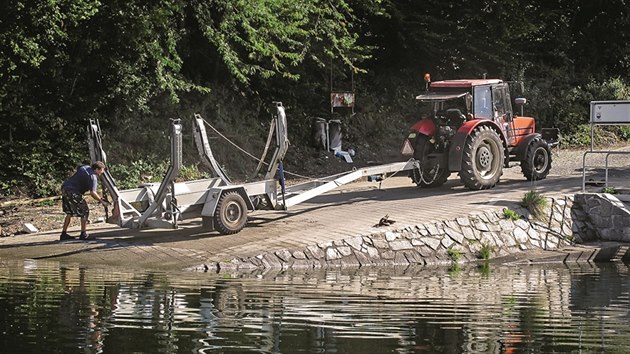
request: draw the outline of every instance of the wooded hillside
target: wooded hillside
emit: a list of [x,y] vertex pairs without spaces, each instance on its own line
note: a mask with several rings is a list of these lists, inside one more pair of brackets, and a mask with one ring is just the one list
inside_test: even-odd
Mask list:
[[[629,99],[630,39],[630,3],[626,0],[593,1],[445,0],[300,0],[180,0],[160,1],[138,0],[15,0],[0,2],[0,196],[23,194],[34,196],[54,195],[67,173],[88,156],[84,133],[88,119],[98,119],[105,133],[111,168],[118,164],[119,174],[159,173],[159,165],[168,155],[167,131],[169,118],[191,119],[193,112],[199,112],[238,142],[257,151],[264,144],[271,101],[283,101],[289,114],[292,149],[306,149],[312,117],[330,118],[329,89],[354,89],[358,95],[355,116],[341,114],[348,141],[373,153],[403,136],[414,117],[414,97],[424,86],[423,73],[430,72],[433,80],[484,76],[524,82],[520,94],[528,98],[527,112],[537,118],[539,127],[559,126],[564,136],[578,136],[587,122],[589,100]],[[238,174],[246,162],[224,148],[218,148],[219,160],[227,158],[226,167]],[[305,153],[292,156],[303,163]]]

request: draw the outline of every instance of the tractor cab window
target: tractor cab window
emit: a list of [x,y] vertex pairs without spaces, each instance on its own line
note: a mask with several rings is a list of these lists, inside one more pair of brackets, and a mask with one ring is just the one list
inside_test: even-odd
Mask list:
[[441,112],[445,112],[449,110],[456,109],[460,110],[464,114],[468,111],[466,102],[465,98],[455,98],[457,99],[443,100],[445,101],[436,102],[434,106],[434,110],[436,114]]
[[493,119],[492,99],[492,95],[490,86],[475,86],[473,89],[473,113],[476,118],[481,119]]
[[494,105],[496,112],[496,117],[504,117],[507,113],[511,113],[511,104],[509,91],[509,87],[505,84],[493,87],[493,99]]

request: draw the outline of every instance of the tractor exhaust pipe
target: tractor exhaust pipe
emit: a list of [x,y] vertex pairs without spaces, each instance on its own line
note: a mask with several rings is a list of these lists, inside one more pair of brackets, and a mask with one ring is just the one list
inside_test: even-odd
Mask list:
[[526,98],[522,97],[517,97],[519,98],[515,98],[515,104],[519,106],[520,106],[520,116],[524,116],[523,109],[523,107],[527,102]]

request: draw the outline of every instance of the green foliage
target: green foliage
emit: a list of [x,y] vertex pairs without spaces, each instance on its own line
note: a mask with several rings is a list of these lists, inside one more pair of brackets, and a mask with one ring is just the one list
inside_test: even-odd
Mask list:
[[618,191],[613,187],[604,187],[603,189],[602,187],[601,193],[616,194],[618,194]]
[[493,251],[494,253],[494,248],[492,245],[485,243],[484,243],[481,248],[479,252],[479,257],[484,260],[488,260],[491,258]]
[[[204,97],[213,87],[230,88],[230,94],[251,95],[252,110],[256,110],[262,96],[265,102],[277,99],[275,93],[269,91],[274,85],[292,83],[305,75],[310,78],[328,75],[332,61],[354,72],[364,71],[358,64],[370,56],[370,46],[359,42],[364,16],[385,16],[380,0],[350,3],[345,0],[296,2],[287,0],[263,0],[167,1],[113,0],[105,3],[98,0],[52,1],[19,0],[0,4],[0,117],[0,165],[13,170],[0,172],[0,194],[26,192],[34,196],[50,193],[63,178],[67,167],[76,163],[73,155],[85,155],[83,132],[87,118],[100,119],[102,126],[125,131],[139,115],[172,115],[188,109],[181,101],[182,97]],[[36,146],[34,159],[54,163],[53,170],[37,165],[32,169],[14,162],[29,159],[31,150],[22,147],[35,144],[34,139],[48,143]],[[140,166],[119,167],[131,185]],[[135,137],[145,129],[128,131],[127,136]],[[18,156],[8,150],[11,145],[19,145]],[[276,79],[255,87],[255,80]],[[226,106],[233,102],[232,97],[227,97]],[[119,152],[128,152],[122,145]],[[266,91],[256,92],[259,87]]]
[[531,212],[534,217],[541,217],[543,214],[545,209],[548,205],[547,199],[540,193],[536,191],[532,190],[524,194],[521,201],[521,205]]
[[164,176],[168,167],[167,163],[156,163],[149,161],[140,159],[127,164],[109,164],[108,168],[112,176],[116,182],[119,189],[129,189],[138,187],[141,183],[151,183],[160,182]]
[[[161,182],[165,175],[169,165],[168,161],[152,162],[157,159],[147,160],[139,159],[126,164],[110,164],[108,168],[119,189],[128,189],[135,188],[144,183],[157,183]],[[176,181],[186,181],[204,178],[204,175],[193,165],[183,165]]]
[[478,268],[480,272],[484,277],[488,277],[490,274],[491,270],[490,263],[486,261],[478,265]]
[[[562,82],[560,78],[552,83],[547,80],[540,80],[529,82],[530,87],[526,94],[532,103],[531,114],[537,118],[537,125],[545,127],[554,126],[560,129],[562,136],[561,145],[571,147],[581,147],[590,145],[590,102],[597,100],[624,100],[630,97],[630,84],[620,77],[613,77],[603,81],[589,80],[583,83],[567,81]],[[602,145],[614,143],[618,135],[623,139],[628,139],[628,127],[604,127],[598,126],[594,131],[594,145]]]
[[74,172],[74,169],[81,160],[75,152],[64,150],[63,143],[42,139],[26,142],[0,142],[0,161],[3,167],[0,171],[0,195],[31,196],[36,198],[54,195],[58,195],[63,180]]
[[520,219],[520,216],[515,211],[508,208],[504,208],[503,210],[503,214],[504,218],[512,220],[516,220]]
[[183,181],[187,181],[201,179],[205,177],[198,169],[195,165],[183,165],[180,171],[179,172],[179,179]]
[[[314,0],[298,2],[291,0],[266,1],[262,0],[250,1],[239,0],[231,1],[198,2],[192,5],[195,17],[205,38],[215,47],[229,71],[240,83],[248,83],[253,76],[268,78],[277,74],[290,79],[298,79],[299,75],[294,69],[308,58],[321,66],[329,65],[328,59],[335,57],[350,67],[354,67],[354,63],[367,58],[367,48],[357,43],[358,34],[353,32],[354,23],[358,21],[350,4],[343,0],[332,2]],[[380,1],[367,1],[373,5]]]
[[451,277],[456,277],[460,275],[462,271],[462,267],[457,263],[455,263],[451,265],[448,270],[448,275]]
[[[524,94],[528,99],[527,114],[537,118],[537,127],[559,127],[564,146],[583,146],[589,143],[588,124],[589,101],[630,98],[627,73],[630,68],[630,42],[623,31],[612,31],[608,28],[628,28],[627,5],[619,0],[604,2],[552,2],[536,0],[523,7],[520,1],[480,2],[372,0],[363,1],[221,0],[202,1],[78,0],[43,1],[21,0],[0,2],[0,167],[0,195],[14,194],[51,195],[73,166],[87,156],[83,135],[86,119],[99,119],[109,142],[119,142],[107,153],[124,158],[117,162],[126,185],[135,185],[141,173],[160,174],[137,163],[157,153],[153,148],[165,146],[162,121],[200,111],[220,111],[226,128],[244,127],[239,134],[253,136],[259,122],[268,120],[260,107],[273,100],[281,100],[295,112],[290,125],[293,147],[302,146],[309,137],[309,117],[329,115],[328,95],[332,85],[357,92],[356,116],[342,116],[347,139],[366,152],[381,148],[386,140],[405,130],[416,113],[413,98],[422,88],[422,73],[431,72],[433,79],[489,76],[525,82]],[[607,127],[596,130],[596,144],[608,144],[615,136],[630,140],[630,127]],[[256,114],[247,120],[230,111],[237,105],[247,105],[243,109]],[[233,159],[231,170],[244,169],[241,159]],[[165,168],[161,163],[150,163],[151,167]],[[181,172],[194,177],[194,170]]]
[[461,258],[462,257],[462,253],[459,249],[452,247],[451,247],[447,249],[447,253],[453,262],[457,263]]

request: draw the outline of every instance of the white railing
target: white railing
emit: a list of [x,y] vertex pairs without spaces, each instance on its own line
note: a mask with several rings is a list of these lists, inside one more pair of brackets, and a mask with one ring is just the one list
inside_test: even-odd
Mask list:
[[[586,172],[587,168],[591,168],[604,167],[604,188],[609,186],[609,170],[610,166],[609,163],[609,159],[610,155],[630,155],[630,151],[622,151],[618,150],[614,151],[599,150],[591,151],[587,151],[583,154],[582,165],[582,192],[585,192],[586,188]],[[589,154],[596,154],[605,155],[604,163],[603,167],[601,164],[593,165],[586,165],[586,159]],[[627,167],[630,168],[630,166]]]

